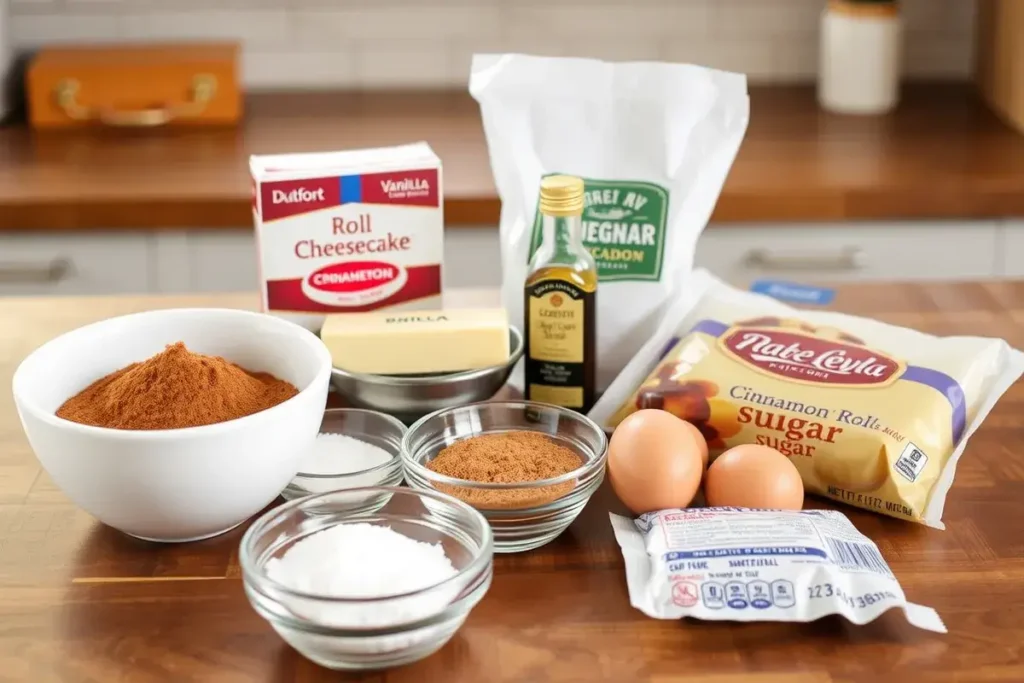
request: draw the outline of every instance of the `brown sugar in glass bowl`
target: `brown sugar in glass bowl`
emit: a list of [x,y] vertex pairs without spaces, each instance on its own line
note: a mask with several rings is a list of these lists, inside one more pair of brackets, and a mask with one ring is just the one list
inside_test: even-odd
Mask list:
[[62,404],[56,412],[57,417],[85,425],[124,430],[158,430],[186,428],[220,423],[254,414],[275,406],[296,395],[298,391],[293,385],[264,372],[252,372],[220,357],[193,353],[178,341],[149,359],[129,365],[96,381]]
[[[467,437],[444,448],[425,465],[429,470],[452,478],[480,483],[503,484],[527,484],[556,478],[574,471],[583,465],[583,460],[577,452],[541,433],[526,431],[483,434]],[[570,480],[546,486],[496,489],[475,488],[439,483],[435,484],[437,489],[478,508],[495,509],[513,509],[537,506],[554,500],[573,490],[576,481]]]
[[[498,400],[473,403],[432,413],[410,426],[402,441],[402,462],[409,487],[439,491],[466,502],[477,509],[491,525],[496,553],[518,553],[540,547],[558,537],[572,524],[604,480],[607,458],[608,437],[596,423],[578,412],[548,404],[518,400]],[[528,449],[529,457],[523,457],[519,449]]]

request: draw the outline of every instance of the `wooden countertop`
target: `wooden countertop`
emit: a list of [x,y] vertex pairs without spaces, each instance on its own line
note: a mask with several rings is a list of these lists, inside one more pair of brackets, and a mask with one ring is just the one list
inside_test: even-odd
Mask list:
[[[243,593],[236,550],[245,526],[206,542],[177,545],[146,544],[100,525],[70,503],[40,469],[22,433],[9,391],[0,393],[0,657],[12,681],[83,683],[97,681],[213,681],[235,683],[336,681],[481,683],[562,681],[752,683],[1023,681],[1021,645],[1024,635],[1024,385],[1013,386],[973,438],[962,460],[946,509],[947,530],[939,531],[849,508],[842,509],[879,546],[911,600],[936,608],[950,630],[947,636],[916,631],[895,611],[862,628],[834,616],[811,624],[743,624],[650,620],[629,606],[622,561],[606,515],[618,505],[609,489],[603,487],[565,534],[543,548],[520,555],[496,557],[493,586],[450,643],[423,662],[384,674],[344,679],[319,668],[294,653],[249,606]],[[1024,282],[947,284],[877,284],[840,287],[833,307],[936,333],[998,336],[1024,347]],[[17,363],[39,344],[60,333],[101,318],[160,307],[204,305],[251,307],[255,296],[74,299],[0,299],[0,383],[8,386]]]
[[[497,224],[499,210],[477,106],[465,93],[436,93],[263,95],[250,97],[247,119],[239,129],[212,131],[108,131],[34,134],[22,128],[0,129],[0,230],[215,227],[251,228],[247,158],[252,153],[296,152],[396,144],[425,138],[445,163],[446,219],[450,226]],[[907,86],[901,106],[893,115],[873,119],[822,114],[809,87],[753,88],[750,128],[713,217],[717,221],[828,221],[850,219],[946,219],[1024,216],[1024,138],[1005,126],[979,102],[969,85]]]

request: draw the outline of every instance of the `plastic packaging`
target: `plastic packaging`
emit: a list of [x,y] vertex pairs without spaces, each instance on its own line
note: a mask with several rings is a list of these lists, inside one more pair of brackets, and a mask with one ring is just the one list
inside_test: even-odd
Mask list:
[[901,608],[912,626],[945,634],[946,628],[934,609],[908,602],[902,589],[875,544],[860,533],[840,512],[824,510],[782,511],[729,508],[673,509],[645,514],[635,520],[611,514],[613,530],[624,557],[630,604],[652,618],[671,619],[690,617],[707,620],[809,622],[835,613],[858,625],[869,623],[890,609]]
[[860,317],[830,311],[800,310],[766,296],[736,289],[699,270],[693,273],[690,287],[665,316],[661,326],[616,379],[588,415],[609,432],[627,415],[641,408],[662,408],[696,425],[706,437],[712,459],[731,446],[754,443],[778,449],[797,466],[808,492],[876,512],[941,528],[942,511],[959,461],[968,441],[1002,395],[1024,372],[1024,355],[1002,340],[967,336],[939,337]]
[[584,178],[586,190],[582,238],[598,266],[597,315],[597,390],[605,388],[653,332],[668,306],[686,286],[698,237],[707,223],[746,130],[750,111],[745,76],[691,65],[654,63],[611,63],[588,59],[552,58],[517,55],[475,55],[469,89],[480,105],[494,179],[502,202],[500,229],[503,303],[510,313],[510,323],[523,328],[523,286],[532,254],[540,244],[541,222],[537,209],[541,177],[562,173]]

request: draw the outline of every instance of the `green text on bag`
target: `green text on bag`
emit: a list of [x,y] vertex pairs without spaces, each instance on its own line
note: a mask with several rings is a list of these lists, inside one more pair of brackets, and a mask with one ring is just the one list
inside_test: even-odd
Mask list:
[[[661,186],[649,182],[604,180],[585,178],[585,206],[583,214],[583,242],[595,259],[600,281],[656,281],[660,279],[668,211],[668,192]],[[528,258],[531,258],[542,242],[542,217],[538,209],[535,218]]]

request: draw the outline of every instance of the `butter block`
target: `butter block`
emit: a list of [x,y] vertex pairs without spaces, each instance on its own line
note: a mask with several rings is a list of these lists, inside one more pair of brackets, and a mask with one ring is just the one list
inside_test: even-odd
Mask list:
[[350,372],[387,375],[453,372],[483,368],[506,363],[510,355],[508,315],[504,308],[467,308],[429,311],[347,313],[327,315],[321,331],[321,338],[331,354],[334,366]]

